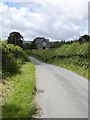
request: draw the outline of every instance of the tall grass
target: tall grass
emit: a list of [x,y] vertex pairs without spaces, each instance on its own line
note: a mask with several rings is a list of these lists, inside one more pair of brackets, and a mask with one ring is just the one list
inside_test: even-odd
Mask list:
[[9,93],[7,92],[9,95],[6,95],[8,96],[4,98],[3,103],[3,118],[27,118],[32,117],[32,116],[35,112],[35,105],[33,101],[34,100],[35,88],[35,70],[34,65],[30,62],[28,62],[22,66],[21,69],[21,73],[13,76],[10,79],[9,77],[8,81],[11,85],[12,83],[12,87],[8,88],[6,90],[6,86],[5,89],[3,91],[3,95],[5,91],[9,91],[7,90],[10,89],[9,92]]

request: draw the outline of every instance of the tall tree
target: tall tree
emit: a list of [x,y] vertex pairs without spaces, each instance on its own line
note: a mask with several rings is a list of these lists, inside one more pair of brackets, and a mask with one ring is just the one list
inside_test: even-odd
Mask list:
[[89,42],[90,40],[90,36],[88,35],[83,35],[85,36],[81,36],[79,39],[79,43],[81,44],[87,42]]
[[18,32],[11,32],[9,35],[8,39],[7,40],[9,44],[12,44],[17,45],[22,47],[23,43],[23,36]]

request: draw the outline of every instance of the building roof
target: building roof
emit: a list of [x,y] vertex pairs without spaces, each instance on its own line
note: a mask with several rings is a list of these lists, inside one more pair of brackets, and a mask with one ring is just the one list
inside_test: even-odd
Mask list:
[[38,37],[34,39],[36,43],[37,45],[37,43],[41,43],[44,39],[46,41],[49,40],[44,38],[44,37]]

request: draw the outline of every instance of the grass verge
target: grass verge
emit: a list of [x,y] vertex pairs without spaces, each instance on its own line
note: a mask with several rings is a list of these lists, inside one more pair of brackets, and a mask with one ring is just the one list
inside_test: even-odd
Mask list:
[[[51,60],[53,61],[48,61],[45,63],[52,64],[59,66],[63,68],[65,68],[76,73],[77,74],[87,79],[90,79],[89,72],[88,68],[84,67],[85,66],[79,67],[81,66],[74,65],[70,63],[70,64],[65,62],[65,61],[60,60],[56,59]],[[32,56],[39,60],[44,62],[46,62],[42,60],[42,57],[39,57],[34,55]]]
[[[34,66],[31,62],[27,62],[27,63],[23,65],[21,69],[21,73],[13,76],[8,79],[9,85],[10,83],[12,87],[8,88],[4,87],[7,89],[6,91],[10,90],[9,91],[9,95],[6,95],[8,96],[4,98],[3,105],[3,118],[28,118],[32,117],[32,116],[35,112],[36,109],[34,101],[35,87],[35,70]],[[3,94],[5,94],[5,90],[4,89]],[[6,85],[5,82],[4,84]]]
[[74,72],[79,75],[84,77],[84,78],[88,79],[88,68],[87,70],[84,66],[82,67],[76,66],[71,64],[67,64],[62,61],[54,61],[56,62],[52,62],[52,64],[65,68]]

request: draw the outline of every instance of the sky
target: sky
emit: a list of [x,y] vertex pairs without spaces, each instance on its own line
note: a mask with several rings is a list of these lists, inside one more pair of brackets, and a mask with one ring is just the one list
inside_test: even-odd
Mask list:
[[44,37],[49,39],[50,41],[65,40],[65,41],[78,39],[81,35],[88,34],[88,4],[89,0],[27,0],[27,2],[26,2],[22,0],[13,0],[13,2],[8,0],[8,2],[0,2],[0,29],[0,38],[4,39],[8,39],[7,38],[11,32],[16,31],[21,33],[26,41],[31,41],[37,37]]

